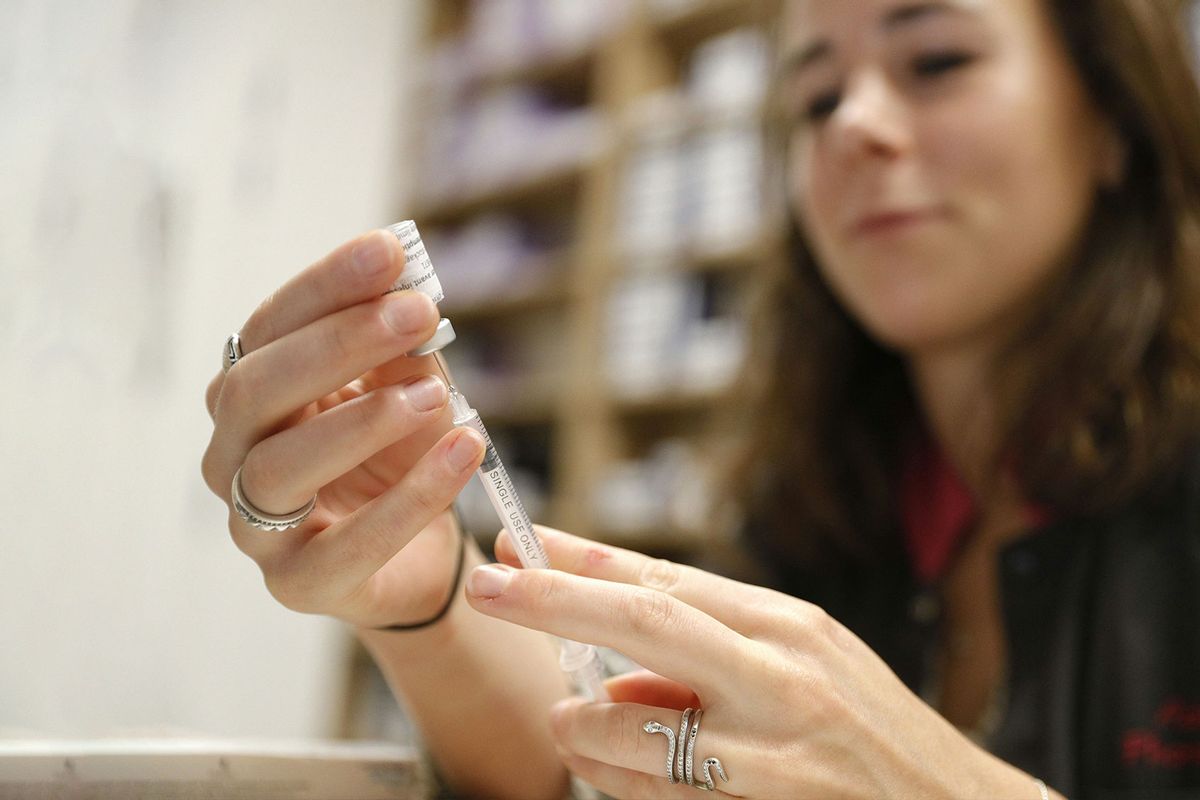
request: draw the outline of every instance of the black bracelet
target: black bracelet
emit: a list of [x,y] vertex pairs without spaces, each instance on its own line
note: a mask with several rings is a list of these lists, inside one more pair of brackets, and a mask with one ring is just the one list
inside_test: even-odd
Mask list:
[[455,601],[461,581],[467,535],[456,507],[452,507],[454,522],[459,532],[459,545],[454,574],[453,585],[442,608],[427,620],[408,624],[399,624],[379,627],[375,630],[388,631],[412,631],[428,627],[437,623],[449,612]]

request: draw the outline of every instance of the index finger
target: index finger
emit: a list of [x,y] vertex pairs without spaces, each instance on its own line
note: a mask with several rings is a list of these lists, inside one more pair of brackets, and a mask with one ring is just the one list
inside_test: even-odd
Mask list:
[[240,332],[243,350],[248,353],[332,313],[380,296],[387,291],[403,269],[404,263],[403,250],[394,235],[385,230],[373,230],[340,246],[290,279],[260,304],[247,320]]
[[[601,543],[543,526],[535,526],[554,568],[585,577],[641,586],[669,594],[698,609],[745,635],[753,637],[774,625],[781,608],[794,610],[797,600],[774,590],[741,582],[687,565],[649,556],[612,545]],[[518,564],[516,553],[506,532],[501,531],[494,545],[497,559],[514,566]]]
[[[260,304],[239,331],[243,353],[249,353],[332,313],[380,296],[390,288],[404,267],[403,251],[394,235],[384,230],[373,230],[342,245],[289,280]],[[214,418],[217,401],[224,383],[225,374],[219,371],[206,388],[206,405],[210,418]]]
[[642,587],[576,576],[550,569],[517,569],[504,565],[484,565],[470,572],[466,588],[469,603],[482,613],[565,638],[610,647],[657,673],[690,686],[704,699],[725,695],[731,686],[740,687],[743,674],[753,667],[748,656],[760,646],[708,615],[668,594]]

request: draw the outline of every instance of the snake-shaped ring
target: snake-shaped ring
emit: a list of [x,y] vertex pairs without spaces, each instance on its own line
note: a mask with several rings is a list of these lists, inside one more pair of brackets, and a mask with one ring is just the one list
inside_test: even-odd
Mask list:
[[699,709],[688,708],[683,712],[678,734],[672,729],[656,721],[648,721],[642,726],[645,733],[665,735],[668,740],[668,749],[666,761],[666,771],[668,780],[671,784],[684,783],[692,787],[708,791],[715,791],[715,783],[711,773],[715,769],[722,781],[729,782],[726,771],[718,758],[713,757],[705,758],[702,765],[703,783],[695,780],[694,768],[695,743],[703,711]]

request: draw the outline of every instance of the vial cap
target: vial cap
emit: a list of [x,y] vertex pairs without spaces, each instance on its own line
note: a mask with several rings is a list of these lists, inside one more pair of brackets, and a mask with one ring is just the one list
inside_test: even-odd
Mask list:
[[412,357],[428,355],[441,350],[456,339],[456,334],[449,318],[441,318],[434,335],[425,343],[407,354]]

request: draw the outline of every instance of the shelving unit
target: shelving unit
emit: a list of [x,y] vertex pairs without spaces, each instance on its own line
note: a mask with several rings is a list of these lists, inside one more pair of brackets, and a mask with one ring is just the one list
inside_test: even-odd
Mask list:
[[[685,556],[703,544],[702,536],[671,536],[669,530],[644,536],[612,535],[594,513],[594,490],[614,463],[639,456],[654,443],[637,418],[685,415],[683,437],[704,444],[716,431],[727,437],[738,430],[736,395],[727,387],[697,391],[671,389],[645,396],[625,397],[611,387],[606,370],[610,301],[614,287],[629,278],[629,257],[617,240],[622,171],[634,156],[648,123],[638,121],[639,105],[646,97],[679,85],[695,52],[705,41],[740,28],[762,26],[773,16],[775,3],[738,0],[702,0],[670,11],[669,4],[632,0],[609,18],[597,36],[566,50],[555,50],[501,66],[469,64],[439,86],[435,75],[429,91],[455,93],[471,102],[489,92],[529,88],[572,99],[596,114],[607,134],[604,143],[582,160],[552,170],[520,176],[508,184],[473,187],[468,179],[451,194],[424,200],[404,214],[418,220],[436,265],[440,264],[435,236],[485,215],[503,214],[534,221],[551,217],[572,231],[571,241],[553,258],[544,283],[511,296],[502,293],[457,304],[449,285],[443,311],[462,333],[499,341],[524,326],[531,314],[542,315],[560,341],[560,363],[552,366],[554,390],[546,396],[532,389],[511,402],[492,404],[463,377],[464,390],[475,399],[492,431],[503,438],[508,428],[546,426],[551,443],[547,504],[540,521],[600,539],[612,539]],[[765,262],[778,254],[781,225],[764,217],[761,233],[722,251],[678,249],[655,254],[658,275],[721,282],[723,292],[748,293]],[[471,27],[472,4],[467,0],[436,3],[432,29],[435,43],[453,42]],[[681,137],[703,128],[705,113],[684,107],[678,128]],[[478,535],[490,540],[496,525],[483,518]],[[758,108],[740,111],[762,124],[763,112]],[[457,354],[452,347],[446,355],[457,375]],[[735,315],[745,315],[744,299],[738,298]]]
[[[672,297],[685,296],[722,315],[714,326],[711,319],[681,316],[677,325],[705,330],[663,370],[690,361],[704,369],[707,338],[732,353],[737,326],[749,318],[748,300],[783,247],[780,204],[763,191],[753,230],[717,248],[684,231],[673,246],[648,252],[630,248],[620,229],[637,161],[663,134],[646,104],[681,85],[703,43],[738,29],[763,29],[777,14],[775,0],[697,0],[690,4],[634,0],[604,4],[614,10],[593,36],[561,49],[529,47],[530,57],[480,64],[455,44],[472,29],[472,0],[439,0],[431,5],[431,64],[423,110],[452,115],[499,92],[503,100],[485,108],[485,125],[542,92],[566,109],[563,118],[587,135],[576,159],[559,158],[550,168],[534,163],[525,174],[474,158],[472,147],[456,126],[433,123],[422,129],[425,175],[418,174],[417,203],[396,215],[416,220],[447,293],[441,311],[452,320],[461,339],[444,353],[456,378],[478,407],[537,522],[684,562],[731,538],[737,516],[714,499],[719,466],[744,431],[748,412],[737,389],[747,370],[744,348],[738,366],[724,356],[726,380],[710,386],[684,380],[641,392],[622,391],[611,378],[622,357],[640,358],[641,345],[622,346],[614,337],[639,334],[645,325],[613,321],[615,298],[635,280],[648,280]],[[766,116],[761,106],[725,113],[684,105],[673,121],[675,141],[698,142],[685,152],[701,158],[702,134],[730,124],[734,141],[715,136],[714,146],[744,145],[746,129],[760,133]],[[521,281],[488,278],[487,258],[531,232],[537,247],[510,272]],[[478,519],[466,521],[488,553],[499,524],[480,499]],[[647,480],[662,491],[653,504],[620,498]],[[355,652],[355,691],[361,696],[379,677],[363,678],[364,655]],[[765,154],[757,165],[759,187],[767,185]],[[471,234],[482,243],[456,251]],[[473,163],[479,163],[483,181],[472,181]],[[540,343],[521,351],[524,338]],[[346,732],[361,730],[347,718]]]

